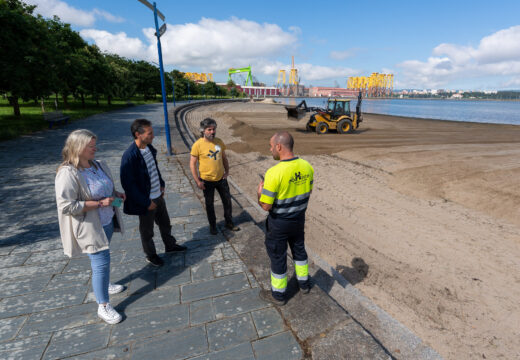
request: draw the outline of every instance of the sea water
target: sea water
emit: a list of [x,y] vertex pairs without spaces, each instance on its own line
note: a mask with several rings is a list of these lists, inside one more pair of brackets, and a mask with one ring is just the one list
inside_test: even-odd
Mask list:
[[[456,121],[488,123],[520,125],[520,101],[503,101],[487,100],[483,101],[473,100],[460,100],[438,99],[425,100],[421,99],[363,99],[361,111],[364,113],[372,113],[398,116],[411,117]],[[275,98],[275,100],[286,104],[297,105],[302,100],[306,100],[307,106],[326,107],[327,98]],[[352,99],[351,104],[351,110],[355,111],[357,99]]]

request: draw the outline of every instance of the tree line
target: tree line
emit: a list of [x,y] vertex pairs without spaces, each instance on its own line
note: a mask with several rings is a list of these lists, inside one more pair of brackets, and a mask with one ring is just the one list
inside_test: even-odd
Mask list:
[[[159,68],[145,61],[134,61],[114,54],[104,53],[95,45],[91,45],[82,39],[78,32],[72,30],[70,24],[62,23],[58,17],[47,19],[33,13],[36,6],[26,4],[19,0],[0,0],[0,23],[2,27],[0,34],[0,94],[7,98],[14,111],[15,117],[20,117],[19,101],[40,101],[51,96],[60,97],[66,107],[69,96],[80,100],[85,107],[85,97],[92,97],[99,106],[99,99],[106,99],[109,105],[113,98],[126,99],[136,96],[142,96],[146,99],[152,99],[161,93],[161,85]],[[175,83],[175,97],[180,100],[188,95],[204,94],[209,96],[228,95],[228,91],[235,97],[238,93],[236,87],[229,83],[227,88],[222,88],[211,82],[199,84],[185,78],[182,72],[174,70],[170,73],[165,73],[165,85],[171,94],[172,78]]]

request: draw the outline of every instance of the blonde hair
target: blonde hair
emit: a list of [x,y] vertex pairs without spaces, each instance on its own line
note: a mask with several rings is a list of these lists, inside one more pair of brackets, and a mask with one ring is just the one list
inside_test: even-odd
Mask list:
[[[86,129],[80,129],[74,131],[70,133],[65,142],[65,144],[62,150],[62,157],[63,161],[58,168],[58,171],[62,166],[71,165],[76,168],[80,167],[79,163],[79,159],[80,155],[87,146],[92,139],[97,139],[97,136],[92,132]],[[97,167],[93,161],[92,164],[96,169]]]

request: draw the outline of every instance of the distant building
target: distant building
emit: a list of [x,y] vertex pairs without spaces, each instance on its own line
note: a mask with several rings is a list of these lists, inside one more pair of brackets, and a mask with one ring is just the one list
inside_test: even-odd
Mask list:
[[279,96],[280,92],[278,88],[274,87],[256,86],[241,86],[242,90],[246,95],[251,96],[257,97],[274,96]]
[[331,87],[310,87],[309,90],[309,96],[314,97],[356,97],[358,94],[358,90],[341,88]]

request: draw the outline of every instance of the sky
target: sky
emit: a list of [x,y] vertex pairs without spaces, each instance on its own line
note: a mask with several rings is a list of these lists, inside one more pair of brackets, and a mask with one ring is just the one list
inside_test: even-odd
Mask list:
[[[216,82],[227,82],[229,68],[252,66],[253,77],[269,86],[276,85],[279,70],[284,69],[289,74],[292,55],[302,84],[306,86],[336,86],[345,87],[349,76],[369,76],[374,72],[394,75],[394,89],[499,90],[520,89],[520,1],[441,0],[431,1],[334,1],[278,1],[266,0],[253,2],[220,0],[174,1],[160,0],[156,7],[164,14],[167,30],[161,38],[163,60],[166,70],[212,73]],[[37,5],[35,12],[47,17],[58,15],[63,22],[68,23],[90,44],[95,44],[103,51],[129,58],[157,63],[158,55],[153,12],[137,0],[23,0],[27,3]],[[236,75],[232,78],[238,83],[245,81],[245,76]]]

